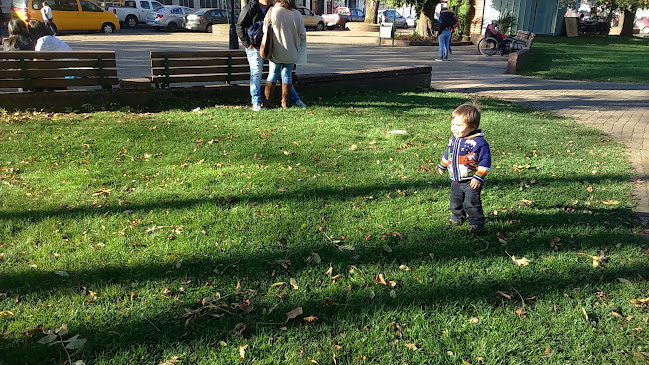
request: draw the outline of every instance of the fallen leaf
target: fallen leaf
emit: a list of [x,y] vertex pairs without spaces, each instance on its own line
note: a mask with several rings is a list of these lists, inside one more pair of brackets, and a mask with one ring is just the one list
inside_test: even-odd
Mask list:
[[642,305],[649,304],[649,297],[645,298],[637,299],[629,299],[630,303],[638,307]]
[[614,317],[621,318],[625,318],[622,315],[617,312],[613,311],[611,313]]
[[514,312],[519,316],[525,318],[527,317],[527,313],[525,312],[523,308],[519,308]]
[[514,263],[515,263],[519,266],[526,266],[529,264],[529,260],[528,259],[524,257],[520,259],[516,259],[515,256],[511,256],[512,259]]
[[290,278],[290,284],[291,288],[295,290],[299,289],[299,287],[296,279],[294,278]]
[[249,345],[248,344],[244,344],[246,345],[243,345],[238,348],[238,352],[240,359],[245,359],[245,352]]
[[171,365],[180,362],[179,357],[177,356],[173,356],[168,360],[159,364],[160,365]]
[[0,316],[3,317],[10,318],[14,316],[14,313],[10,311],[0,311]]
[[69,274],[65,271],[55,271],[54,274],[64,277],[69,277]]
[[396,134],[403,135],[407,134],[407,131],[403,130],[391,130],[393,131],[389,131],[388,134]]
[[285,282],[277,282],[273,284],[269,287],[281,287],[286,284],[285,283]]
[[631,281],[627,280],[629,279],[623,278],[617,278],[617,279],[620,283],[631,284],[632,284]]
[[607,205],[616,205],[620,204],[620,202],[616,200],[610,200],[606,201],[602,201],[602,204]]
[[321,263],[321,259],[318,253],[312,253],[312,256],[311,256],[313,260],[316,264],[320,264]]
[[511,295],[501,291],[497,291],[496,293],[509,300],[513,299]]
[[352,144],[350,148],[348,149],[351,151],[355,151],[359,149],[357,145],[356,144]]
[[408,271],[412,271],[411,270],[407,265],[400,265],[399,268],[400,270],[408,272]]
[[331,266],[329,268],[325,273],[326,275],[330,275],[332,274],[332,270],[333,270]]
[[315,316],[308,316],[303,318],[306,322],[311,323],[316,321],[319,319]]
[[382,246],[384,247],[383,248],[386,252],[391,253],[392,251],[391,247],[386,244]]
[[295,318],[303,313],[303,311],[302,307],[298,307],[293,310],[286,313],[287,318],[290,320]]
[[414,351],[418,349],[416,345],[417,344],[412,343],[408,343],[404,345],[406,346],[405,347],[409,349]]
[[505,235],[500,232],[497,233],[497,238],[500,243],[505,245],[508,244],[509,240]]
[[480,320],[476,317],[473,317],[468,320],[470,324],[471,323],[474,324],[478,324]]
[[375,279],[375,283],[387,286],[388,284],[384,277],[384,275],[379,273],[376,277]]

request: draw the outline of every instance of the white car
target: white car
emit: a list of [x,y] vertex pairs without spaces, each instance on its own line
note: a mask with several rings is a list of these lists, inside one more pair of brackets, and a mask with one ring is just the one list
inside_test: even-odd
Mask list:
[[175,5],[166,5],[147,15],[147,24],[158,30],[162,28],[165,28],[170,31],[174,31],[178,29],[184,27],[185,15],[194,13],[195,9],[187,7]]

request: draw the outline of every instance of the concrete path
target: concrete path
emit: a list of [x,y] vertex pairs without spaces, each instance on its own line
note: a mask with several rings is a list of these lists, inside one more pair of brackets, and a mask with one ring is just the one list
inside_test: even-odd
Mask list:
[[[645,224],[649,226],[649,84],[626,84],[549,80],[505,74],[507,58],[499,56],[489,57],[480,55],[475,46],[454,47],[450,62],[434,62],[438,47],[376,47],[376,35],[347,31],[334,31],[318,32],[308,31],[307,36],[309,47],[309,64],[298,67],[297,74],[306,74],[400,66],[414,66],[429,65],[433,67],[432,88],[448,91],[469,93],[523,103],[541,110],[551,111],[573,119],[580,123],[600,129],[625,145],[628,151],[629,160],[636,172],[634,195],[638,203],[636,210]],[[227,48],[227,38],[210,34],[181,32],[177,33],[155,32],[140,30],[125,30],[109,36],[100,34],[88,35],[72,35],[61,37],[76,50],[116,50],[118,59],[119,78],[147,77],[150,73],[149,51],[163,49],[203,50]]]

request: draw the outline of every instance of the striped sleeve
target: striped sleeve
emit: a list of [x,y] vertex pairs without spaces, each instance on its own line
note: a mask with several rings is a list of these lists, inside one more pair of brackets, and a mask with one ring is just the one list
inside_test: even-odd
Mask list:
[[473,178],[483,183],[486,177],[490,170],[491,166],[491,157],[490,148],[487,142],[485,140],[484,143],[477,151],[478,159],[478,165],[476,173],[473,176]]

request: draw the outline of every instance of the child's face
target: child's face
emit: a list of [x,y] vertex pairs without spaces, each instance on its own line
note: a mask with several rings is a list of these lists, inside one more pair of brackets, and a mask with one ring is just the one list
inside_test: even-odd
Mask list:
[[467,125],[467,124],[461,116],[455,116],[451,121],[451,131],[453,135],[457,138],[465,137],[468,133],[472,131],[473,129]]

